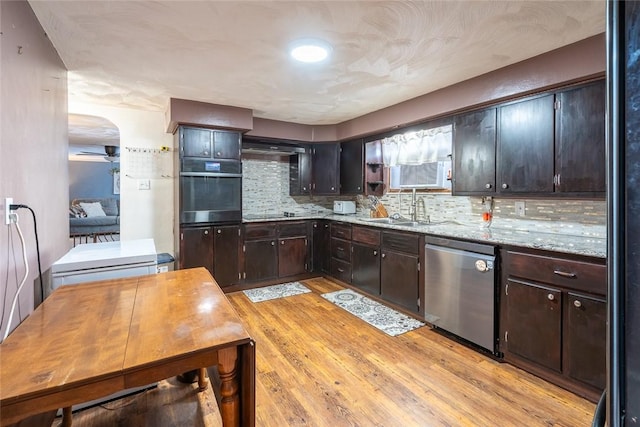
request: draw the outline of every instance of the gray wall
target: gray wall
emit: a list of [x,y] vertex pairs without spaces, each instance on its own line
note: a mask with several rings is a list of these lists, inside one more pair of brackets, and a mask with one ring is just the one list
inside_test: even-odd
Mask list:
[[109,171],[114,167],[119,167],[119,163],[97,162],[75,161],[69,161],[69,200],[80,198],[112,198],[119,199],[120,195],[113,195],[113,177]]
[[[68,137],[67,70],[26,1],[0,1],[1,30],[0,45],[1,92],[0,107],[0,212],[4,212],[4,197],[12,197],[15,203],[28,205],[36,212],[43,273],[69,249],[68,230]],[[1,333],[6,329],[11,302],[25,269],[21,254],[21,247],[15,226],[6,226],[3,219],[0,223],[0,298],[4,299]],[[19,223],[25,238],[30,273],[19,299],[20,316],[23,320],[34,308],[34,288],[38,274],[33,222],[28,210],[19,209]],[[19,324],[16,312],[11,328]],[[39,290],[35,295],[39,301]]]

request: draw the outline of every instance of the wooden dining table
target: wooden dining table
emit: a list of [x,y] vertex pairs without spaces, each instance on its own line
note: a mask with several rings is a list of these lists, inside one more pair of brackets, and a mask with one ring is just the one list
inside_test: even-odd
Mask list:
[[198,370],[200,391],[207,388],[206,367],[217,366],[219,377],[220,412],[224,426],[255,426],[255,343],[245,329],[241,320],[214,279],[204,267],[158,274],[64,286],[57,289],[0,345],[0,425],[5,426],[41,412],[63,408],[63,425],[72,425],[71,405],[100,398],[122,390],[142,386],[189,371]]

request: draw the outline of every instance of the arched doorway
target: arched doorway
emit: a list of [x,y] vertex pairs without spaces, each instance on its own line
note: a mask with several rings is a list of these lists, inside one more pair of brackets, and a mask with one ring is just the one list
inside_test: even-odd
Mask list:
[[118,127],[110,121],[102,117],[78,114],[69,114],[69,206],[70,238],[73,244],[98,242],[119,240],[120,228],[120,164],[119,159],[120,133]]

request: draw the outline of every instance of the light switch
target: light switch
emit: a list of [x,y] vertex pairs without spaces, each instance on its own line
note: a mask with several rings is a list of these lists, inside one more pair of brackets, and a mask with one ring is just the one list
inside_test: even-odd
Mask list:
[[139,179],[137,182],[138,190],[150,190],[150,180],[148,179]]

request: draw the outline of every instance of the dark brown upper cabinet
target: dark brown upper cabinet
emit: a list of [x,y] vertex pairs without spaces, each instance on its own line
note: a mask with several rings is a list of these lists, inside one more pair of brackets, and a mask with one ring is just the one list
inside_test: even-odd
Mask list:
[[593,193],[593,195],[604,195],[606,190],[605,169],[606,160],[605,153],[605,84],[602,80],[589,85],[564,91],[557,94],[556,125],[555,182],[555,191],[563,193]]
[[487,194],[495,192],[496,166],[496,120],[497,112],[496,107],[484,110],[475,111],[454,117],[453,137],[454,141],[452,192],[457,195],[464,195]]
[[553,183],[554,169],[554,95],[550,94],[498,107],[498,120],[499,126],[497,152],[497,191],[502,194],[517,193],[551,193],[554,189]]
[[180,126],[178,133],[179,137],[180,157],[187,157],[210,158],[239,160],[241,153],[240,148],[241,134],[237,132],[184,126]]
[[290,196],[310,195],[312,186],[312,161],[311,148],[305,147],[307,152],[290,156],[290,165],[289,169],[290,173]]
[[546,196],[603,197],[605,193],[605,90],[604,81],[596,81],[588,84],[504,104],[495,107],[462,114],[454,117],[454,169],[452,190],[454,195]]
[[339,166],[340,160],[340,144],[335,143],[312,144],[312,193],[318,195],[336,195],[340,193],[340,170]]
[[353,141],[341,142],[340,147],[340,194],[363,194],[364,172],[364,145],[362,139],[352,140]]

